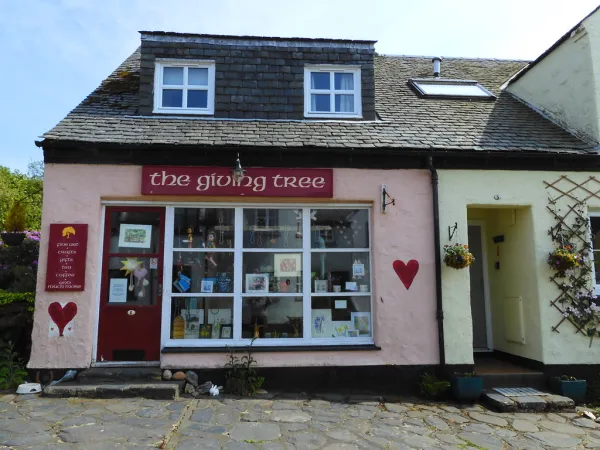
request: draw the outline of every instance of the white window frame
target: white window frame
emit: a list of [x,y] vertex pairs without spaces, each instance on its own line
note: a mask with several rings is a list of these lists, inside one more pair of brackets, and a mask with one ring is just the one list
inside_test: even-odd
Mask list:
[[[588,216],[590,220],[588,221],[589,227],[589,233],[588,233],[590,240],[591,251],[592,261],[591,259],[592,268],[591,272],[593,287],[594,295],[600,296],[600,280],[596,279],[594,260],[594,252],[592,234],[592,229],[591,218],[596,217],[600,218],[600,212],[588,212]],[[600,254],[600,248],[598,252]]]
[[[154,113],[179,114],[214,115],[215,93],[215,62],[206,60],[198,61],[164,60],[155,61],[154,86]],[[168,89],[171,88],[183,89],[182,100],[182,107],[162,107],[162,101],[163,89]],[[208,86],[187,86],[188,68],[201,68],[208,69]],[[188,90],[207,90],[207,108],[187,108],[187,94]],[[163,85],[163,68],[178,67],[184,68],[183,79],[183,85]]]
[[[278,347],[342,345],[374,345],[373,271],[371,250],[373,237],[372,220],[372,207],[364,204],[293,204],[258,204],[248,203],[223,205],[214,203],[178,203],[166,207],[162,310],[161,347],[192,347],[203,348],[233,346],[248,346],[252,340],[248,338],[242,339],[242,298],[247,297],[256,297],[256,294],[247,294],[243,292],[243,252],[302,253],[303,285],[302,293],[275,293],[261,294],[261,297],[303,297],[303,338],[263,338],[255,340],[253,346]],[[173,293],[171,289],[172,285],[173,256],[174,252],[173,243],[175,208],[212,208],[235,209],[234,230],[234,248],[186,249],[175,249],[175,251],[210,252],[219,252],[234,253],[234,293],[215,293]],[[303,239],[303,248],[263,249],[242,248],[243,242],[243,209],[302,209],[303,217],[303,236],[311,236],[310,209],[363,209],[368,211],[369,248],[333,248],[329,249],[311,248],[311,238]],[[172,299],[183,297],[233,297],[233,339],[171,339],[171,323]],[[371,336],[346,338],[311,338],[311,297],[370,297]],[[312,252],[363,252],[368,253],[370,272],[369,270],[371,292],[311,293],[311,278],[305,274],[311,274],[311,256]]]
[[[361,70],[359,66],[331,65],[315,65],[313,66],[305,66],[304,73],[304,117],[319,118],[362,118]],[[340,112],[335,112],[335,94],[354,94],[354,113]],[[334,73],[349,73],[354,75],[354,90],[334,90]],[[311,111],[311,94],[330,94],[330,112],[315,111]],[[330,89],[311,89],[311,73],[315,72],[324,73],[330,73]]]

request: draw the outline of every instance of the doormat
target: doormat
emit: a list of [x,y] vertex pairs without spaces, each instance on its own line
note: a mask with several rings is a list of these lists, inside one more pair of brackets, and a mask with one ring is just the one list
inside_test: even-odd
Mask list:
[[533,388],[493,388],[493,390],[507,397],[533,396],[545,396],[551,394],[547,393],[541,392]]

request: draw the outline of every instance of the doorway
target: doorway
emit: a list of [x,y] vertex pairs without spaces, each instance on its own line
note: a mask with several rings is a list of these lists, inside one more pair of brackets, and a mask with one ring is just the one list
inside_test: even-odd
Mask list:
[[470,298],[472,319],[473,335],[473,348],[475,352],[489,352],[493,351],[492,335],[491,314],[489,295],[487,262],[487,258],[485,240],[485,231],[483,221],[468,221],[468,244],[471,252],[475,258],[475,262],[469,267],[470,279]]
[[160,361],[161,316],[165,209],[154,207],[106,207],[98,332],[98,338],[96,362],[116,362]]

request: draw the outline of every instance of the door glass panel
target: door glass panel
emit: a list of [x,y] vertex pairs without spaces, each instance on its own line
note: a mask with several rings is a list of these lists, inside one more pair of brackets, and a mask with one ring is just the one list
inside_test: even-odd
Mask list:
[[364,209],[351,210],[349,209],[313,209],[311,212],[311,248],[369,248],[369,243],[368,214],[368,210]]
[[173,297],[171,304],[171,313],[170,336],[173,339],[233,339],[233,298],[213,297]]
[[302,292],[302,253],[297,253],[246,252],[243,256],[243,292],[251,294],[280,293],[291,293]]
[[159,239],[161,214],[157,212],[120,211],[110,213],[110,234],[108,238],[110,239],[109,250],[110,253],[132,254],[154,254],[159,253],[160,237]]
[[175,249],[180,248],[233,248],[235,244],[234,239],[234,209],[218,208],[175,208],[173,246]]
[[158,287],[160,283],[158,276],[158,269],[150,269],[151,258],[139,257],[109,257],[108,262],[108,297],[107,301],[112,305],[126,304],[130,306],[146,306],[155,305],[157,302]]
[[331,292],[370,292],[370,277],[369,254],[365,252],[317,252],[313,251],[311,257],[311,288],[312,292],[320,293]]
[[364,296],[350,297],[342,296],[330,297],[313,297],[311,300],[311,338],[341,338],[372,337],[372,332],[371,307],[370,296]]
[[243,299],[242,308],[242,338],[262,338],[269,339],[282,338],[286,339],[301,338],[303,333],[302,323],[303,301],[302,297],[247,297]]
[[243,235],[244,241],[244,248],[302,248],[302,209],[244,209],[243,213],[244,221]]
[[226,252],[212,252],[208,251],[200,252],[187,252],[175,251],[173,261],[172,275],[173,285],[172,293],[233,293],[233,269],[234,253]]

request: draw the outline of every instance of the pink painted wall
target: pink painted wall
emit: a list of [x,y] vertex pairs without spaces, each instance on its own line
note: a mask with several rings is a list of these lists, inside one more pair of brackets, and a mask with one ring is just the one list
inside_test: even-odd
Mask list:
[[[349,352],[260,353],[256,355],[261,366],[320,366],[437,364],[438,360],[437,333],[435,314],[435,272],[430,178],[428,171],[410,170],[378,170],[334,169],[334,195],[336,200],[365,200],[374,201],[371,232],[374,281],[373,308],[374,338],[381,351]],[[47,245],[45,241],[41,242],[37,300],[33,335],[33,348],[29,366],[33,368],[76,368],[89,366],[92,356],[97,310],[99,243],[101,231],[101,196],[140,196],[141,167],[127,166],[50,165],[46,165],[42,234],[46,234],[50,223],[71,222],[89,224],[86,289],[83,293],[48,293],[44,291]],[[78,307],[73,336],[48,338],[48,305],[54,301],[74,301]],[[162,367],[193,368],[222,367],[225,361],[224,354],[168,354],[162,356]],[[392,264],[395,259],[420,261],[420,269],[410,289],[406,290],[394,272]],[[396,206],[391,206],[387,215],[380,214],[380,184],[386,184],[391,195],[396,197]]]

